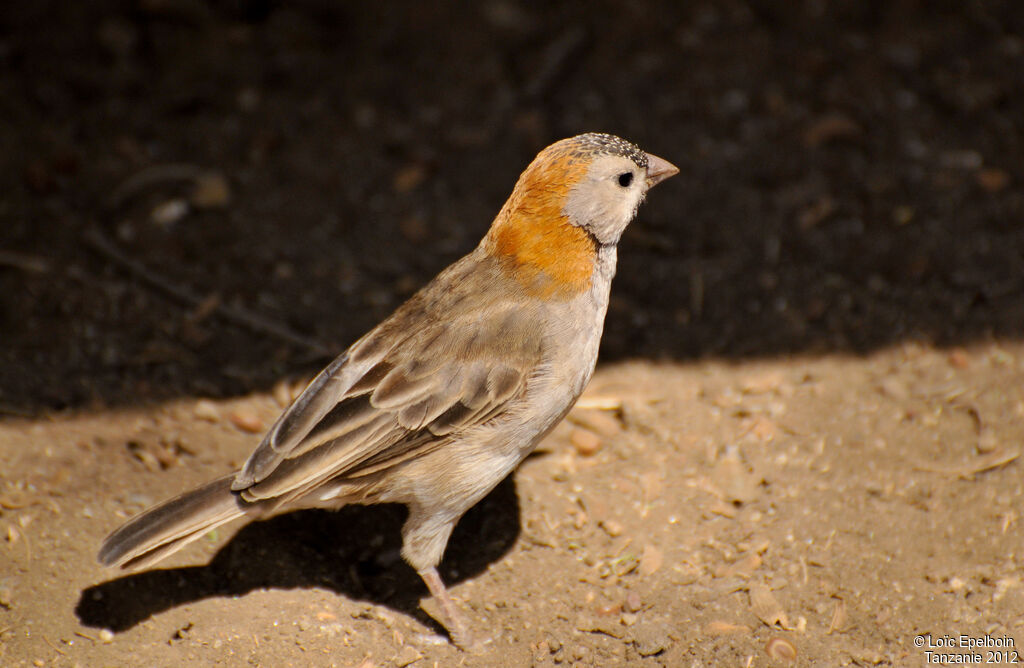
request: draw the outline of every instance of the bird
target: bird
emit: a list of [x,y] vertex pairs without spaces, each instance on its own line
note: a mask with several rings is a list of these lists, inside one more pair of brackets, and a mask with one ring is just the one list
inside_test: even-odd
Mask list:
[[446,269],[325,367],[282,413],[240,469],[144,511],[127,521],[104,540],[97,558],[104,565],[137,570],[155,563],[223,524],[239,518],[257,519],[288,510],[315,508],[335,509],[351,504],[400,503],[409,509],[402,530],[402,557],[419,574],[437,605],[450,640],[461,649],[475,647],[473,636],[437,571],[452,531],[459,519],[511,472],[565,416],[582,393],[594,372],[617,259],[617,244],[650,189],[680,171],[674,165],[615,135],[591,132],[558,141],[543,149],[525,169],[478,246]]

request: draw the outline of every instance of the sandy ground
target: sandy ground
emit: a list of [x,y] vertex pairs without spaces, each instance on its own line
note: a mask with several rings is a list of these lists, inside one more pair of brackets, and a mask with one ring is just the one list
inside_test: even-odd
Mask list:
[[2,491],[5,572],[0,580],[5,665],[304,665],[786,665],[786,652],[795,652],[797,665],[925,665],[927,656],[913,641],[920,635],[1010,639],[1012,651],[1024,643],[1024,545],[1020,529],[1020,448],[1024,440],[1024,345],[991,345],[947,351],[912,345],[862,358],[822,357],[741,364],[654,365],[641,361],[602,368],[579,407],[522,467],[459,525],[443,571],[476,631],[493,639],[480,655],[465,655],[439,639],[439,627],[416,606],[426,590],[397,556],[400,507],[299,512],[221,532],[151,571],[126,575],[102,570],[92,559],[100,538],[128,514],[239,464],[280,407],[268,394],[221,402],[183,400],[150,407],[8,422],[0,430],[0,452],[8,469],[20,472]]
[[[965,2],[739,0],[532,4],[503,0],[431,3],[240,0],[47,0],[0,9],[0,514],[0,665],[520,666],[525,665],[933,665],[977,650],[982,664],[1012,664],[1023,641],[1020,452],[1024,439],[1024,6],[1014,0]],[[678,164],[682,173],[653,192],[623,240],[599,367],[586,404],[458,527],[442,570],[476,631],[493,639],[478,657],[452,650],[420,603],[425,587],[398,557],[401,507],[296,513],[218,532],[151,571],[104,572],[93,560],[100,540],[130,514],[241,464],[294,388],[478,240],[528,160],[555,138],[592,130],[615,132]],[[961,638],[1007,642],[1013,647],[962,648]]]

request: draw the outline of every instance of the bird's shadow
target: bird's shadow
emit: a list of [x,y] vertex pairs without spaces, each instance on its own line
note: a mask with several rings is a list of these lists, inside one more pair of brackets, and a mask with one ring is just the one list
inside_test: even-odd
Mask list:
[[[419,608],[419,600],[428,593],[418,575],[400,558],[401,530],[406,510],[401,506],[349,506],[335,512],[319,510],[299,511],[248,524],[223,546],[207,565],[147,571],[125,575],[84,589],[74,611],[83,625],[123,632],[157,613],[185,604],[214,596],[239,596],[258,589],[324,588],[349,598],[382,604],[416,618],[439,631],[443,629]],[[453,533],[439,571],[449,585],[478,574],[511,549],[519,535],[519,507],[514,482],[510,475],[462,518]]]

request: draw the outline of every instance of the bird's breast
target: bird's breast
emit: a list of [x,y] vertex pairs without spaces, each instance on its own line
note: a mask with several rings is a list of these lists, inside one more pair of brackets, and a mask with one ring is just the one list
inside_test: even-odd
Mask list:
[[575,298],[561,302],[548,302],[545,330],[543,364],[533,376],[523,402],[530,407],[535,433],[521,445],[528,452],[559,422],[572,407],[590,381],[596,365],[610,293],[610,285],[615,265],[615,247],[601,248],[589,289]]

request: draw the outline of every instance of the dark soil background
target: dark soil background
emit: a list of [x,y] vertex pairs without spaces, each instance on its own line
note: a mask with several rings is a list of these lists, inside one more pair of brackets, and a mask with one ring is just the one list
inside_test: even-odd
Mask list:
[[[202,394],[222,396],[266,387],[283,374],[314,371],[446,265],[475,245],[525,165],[547,142],[586,130],[617,132],[679,165],[681,174],[650,200],[624,241],[602,359],[768,356],[811,351],[866,351],[910,339],[951,345],[1024,333],[1024,173],[1024,7],[1015,2],[684,2],[574,3],[538,7],[510,2],[397,3],[141,0],[13,3],[0,12],[0,173],[5,186],[0,202],[0,407],[15,413]],[[268,323],[325,343],[327,350],[290,342],[222,317],[239,306]],[[91,230],[156,279],[156,286],[99,251]],[[191,292],[192,303],[170,298],[174,290]]]
[[[375,666],[662,665],[921,665],[927,656],[914,638],[990,634],[1024,647],[1024,539],[1019,529],[1024,403],[1024,6],[1015,0],[946,2],[849,0],[585,3],[97,0],[6,3],[0,11],[0,558],[0,664],[18,666],[158,665]],[[418,603],[426,591],[397,555],[400,507],[295,513],[214,534],[148,572],[115,574],[94,562],[99,540],[132,513],[240,465],[305,378],[479,241],[525,165],[549,142],[585,131],[615,132],[680,166],[680,175],[656,189],[622,240],[599,368],[583,406],[458,526],[441,569],[472,627],[495,640],[480,657],[457,652]]]

